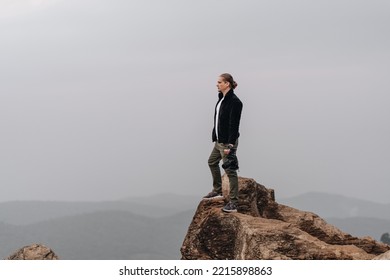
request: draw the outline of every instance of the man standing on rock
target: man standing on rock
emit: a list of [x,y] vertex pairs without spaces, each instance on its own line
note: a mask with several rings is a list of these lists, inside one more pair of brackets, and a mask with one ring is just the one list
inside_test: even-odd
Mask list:
[[222,181],[219,163],[222,158],[223,163],[223,167],[229,179],[230,189],[229,202],[221,209],[225,212],[237,212],[238,200],[238,179],[237,175],[238,165],[236,154],[238,144],[240,119],[243,105],[239,98],[235,95],[234,90],[237,86],[231,74],[225,73],[220,75],[217,82],[218,94],[219,99],[215,107],[214,122],[214,127],[212,133],[212,141],[215,142],[214,147],[209,157],[208,162],[211,172],[213,180],[213,190],[202,199],[208,200],[223,198],[222,191]]

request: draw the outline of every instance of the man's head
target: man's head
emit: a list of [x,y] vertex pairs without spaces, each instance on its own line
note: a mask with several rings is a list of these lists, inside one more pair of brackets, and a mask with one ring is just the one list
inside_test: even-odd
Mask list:
[[232,76],[228,73],[224,73],[220,75],[217,81],[217,87],[220,92],[224,93],[228,92],[231,88],[234,89],[237,87],[237,83],[234,80]]

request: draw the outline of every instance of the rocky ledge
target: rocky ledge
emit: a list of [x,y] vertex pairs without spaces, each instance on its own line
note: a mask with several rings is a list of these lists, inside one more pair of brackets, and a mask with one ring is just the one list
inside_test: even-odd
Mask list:
[[[214,201],[201,201],[190,225],[181,248],[182,259],[189,259],[193,260],[202,259],[274,259],[315,260],[372,259],[390,250],[390,246],[368,237],[358,238],[346,233],[331,225],[314,213],[302,211],[275,202],[274,190],[266,188],[252,179],[239,177],[239,197],[240,201],[238,213],[225,213],[220,210],[225,203],[223,199]],[[228,197],[228,178],[223,176],[223,189],[224,197]]]

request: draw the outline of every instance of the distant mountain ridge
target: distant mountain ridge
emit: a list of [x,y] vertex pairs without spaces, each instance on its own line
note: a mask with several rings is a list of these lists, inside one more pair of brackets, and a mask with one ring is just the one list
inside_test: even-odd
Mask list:
[[127,211],[117,211],[111,210],[58,218],[27,225],[21,225],[17,226],[0,223],[0,259],[4,259],[18,248],[34,243],[42,243],[53,249],[58,255],[60,259],[86,260],[91,259],[180,259],[179,250],[187,228],[193,216],[192,210],[161,218],[155,218],[137,215]]
[[163,194],[147,197],[126,198],[122,200],[114,201],[86,202],[49,201],[16,201],[0,203],[0,222],[16,225],[25,225],[58,218],[102,211],[125,211],[149,217],[160,217],[169,216],[187,210],[194,209],[199,201],[197,197],[172,194]]
[[[127,198],[116,201],[87,202],[41,201],[20,201],[0,203],[0,259],[5,258],[17,249],[29,244],[40,242],[52,248],[58,254],[61,259],[177,259],[181,256],[179,250],[188,226],[192,219],[201,197],[172,194],[165,193],[146,197]],[[356,236],[370,236],[378,241],[381,234],[390,231],[389,210],[389,204],[382,204],[325,193],[309,193],[304,195],[286,199],[277,199],[278,202],[295,208],[317,213],[339,228]],[[359,213],[367,217],[353,217]]]
[[334,225],[342,230],[351,234],[355,236],[363,237],[364,236],[370,236],[375,239],[379,241],[383,233],[390,232],[390,220],[372,218],[356,217],[351,218],[327,218],[326,221]]
[[200,201],[198,197],[173,194],[162,194],[149,197],[128,198],[116,201],[84,202],[49,201],[17,201],[0,203],[0,259],[5,258],[17,249],[32,243],[41,243],[51,247],[58,253],[61,259],[179,259],[180,255],[179,250],[189,223],[192,218],[196,205]]
[[286,205],[308,211],[314,212],[323,217],[345,218],[362,217],[390,220],[390,203],[386,204],[379,203],[353,198],[340,195],[317,192],[311,192],[297,196],[295,196],[290,198],[278,199],[278,201]]

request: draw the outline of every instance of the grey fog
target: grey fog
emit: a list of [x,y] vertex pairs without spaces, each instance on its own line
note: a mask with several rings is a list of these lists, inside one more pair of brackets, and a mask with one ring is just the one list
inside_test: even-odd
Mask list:
[[390,19],[390,2],[378,0],[293,0],[193,1],[171,0],[113,0],[0,0],[0,202],[33,200],[58,201],[102,201],[167,193],[197,196],[201,197],[211,190],[211,176],[206,162],[212,147],[211,136],[214,108],[217,98],[216,80],[221,73],[230,72],[239,85],[235,91],[244,105],[241,121],[239,150],[240,176],[253,178],[267,187],[274,188],[277,198],[286,198],[310,192],[323,192],[383,203],[390,203]]

